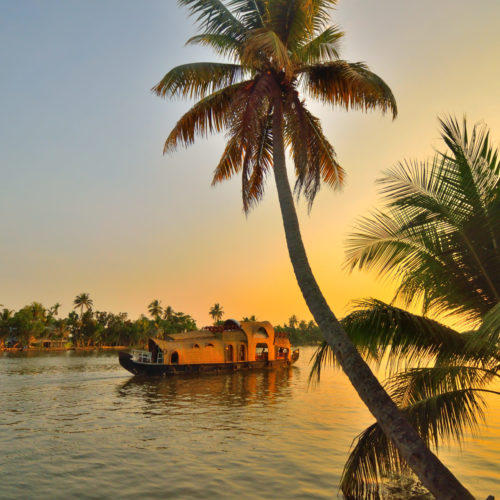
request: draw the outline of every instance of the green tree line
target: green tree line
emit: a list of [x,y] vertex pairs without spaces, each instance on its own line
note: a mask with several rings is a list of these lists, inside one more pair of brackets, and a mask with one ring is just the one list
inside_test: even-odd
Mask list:
[[149,337],[162,337],[169,333],[192,330],[197,328],[195,320],[188,314],[176,311],[170,306],[162,308],[158,300],[152,301],[148,307],[149,317],[142,313],[137,320],[130,319],[127,313],[121,312],[117,314],[93,309],[93,302],[88,293],[81,293],[74,299],[73,308],[65,318],[57,315],[61,305],[57,303],[47,309],[41,302],[34,302],[15,311],[4,307],[0,314],[0,346],[10,347],[19,346],[27,346],[36,339],[59,340],[66,340],[68,345],[79,347],[121,346],[137,346],[145,344]]

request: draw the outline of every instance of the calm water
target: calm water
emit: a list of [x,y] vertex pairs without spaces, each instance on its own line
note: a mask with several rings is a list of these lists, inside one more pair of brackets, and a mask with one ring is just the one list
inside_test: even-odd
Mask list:
[[[326,373],[319,387],[309,390],[307,385],[308,363],[312,348],[303,348],[298,366],[277,371],[200,377],[140,380],[132,377],[118,365],[116,353],[60,353],[33,355],[0,355],[0,499],[32,498],[43,499],[74,498],[86,499],[187,498],[339,498],[338,482],[352,439],[372,420],[342,375],[336,372]],[[444,460],[478,498],[485,499],[488,494],[500,495],[500,403],[494,402],[488,415],[489,425],[480,439],[467,441],[461,453],[456,447],[442,452]]]

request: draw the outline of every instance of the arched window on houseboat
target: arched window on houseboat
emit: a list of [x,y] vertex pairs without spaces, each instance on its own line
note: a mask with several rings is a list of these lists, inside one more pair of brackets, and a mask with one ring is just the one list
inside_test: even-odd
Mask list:
[[246,359],[246,349],[244,344],[240,344],[239,353],[238,361],[245,361]]
[[256,352],[255,359],[258,360],[268,360],[268,345],[265,343],[258,343],[256,346]]
[[227,344],[224,351],[225,355],[225,362],[232,362],[234,361],[233,352],[233,345],[231,344]]
[[254,335],[254,338],[269,338],[269,336],[265,328],[264,327],[260,327]]
[[171,355],[171,364],[178,364],[179,362],[179,355],[177,351],[174,351]]

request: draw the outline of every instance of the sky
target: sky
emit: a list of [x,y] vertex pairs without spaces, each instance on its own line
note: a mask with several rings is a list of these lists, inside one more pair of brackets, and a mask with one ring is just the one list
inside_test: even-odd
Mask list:
[[[208,309],[218,301],[229,319],[252,315],[281,325],[293,314],[304,320],[311,319],[296,283],[288,257],[275,188],[269,177],[264,200],[247,217],[243,214],[239,178],[211,188],[211,175],[224,146],[224,135],[201,139],[192,147],[163,157],[163,142],[180,116],[193,104],[188,101],[163,101],[149,91],[172,67],[191,61],[208,61],[216,59],[207,49],[183,45],[196,31],[192,18],[173,0],[1,0],[0,5],[0,303],[13,310],[38,300],[48,307],[60,301],[62,315],[68,312],[77,293],[89,292],[95,309],[140,316],[154,298],[194,317],[200,326],[209,323]],[[348,175],[346,185],[339,193],[323,187],[309,215],[305,203],[299,203],[299,217],[311,265],[329,305],[340,317],[348,312],[352,299],[367,297],[390,300],[395,286],[366,271],[349,274],[343,267],[346,239],[356,220],[378,204],[376,181],[384,171],[403,159],[427,159],[440,146],[437,117],[451,114],[489,125],[494,142],[500,140],[500,41],[498,0],[403,0],[340,0],[331,20],[345,31],[340,56],[349,61],[363,61],[389,84],[398,102],[399,115],[395,121],[379,112],[349,112],[310,101],[308,107],[322,119],[323,127]]]

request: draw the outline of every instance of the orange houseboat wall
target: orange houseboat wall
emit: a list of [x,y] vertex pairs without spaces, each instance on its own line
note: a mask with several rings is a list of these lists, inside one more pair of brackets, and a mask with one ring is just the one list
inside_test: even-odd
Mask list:
[[220,333],[214,333],[206,331],[184,333],[171,335],[169,341],[154,339],[150,341],[149,350],[153,351],[155,343],[163,352],[163,363],[168,364],[193,364],[256,361],[257,346],[267,346],[268,354],[267,360],[275,360],[277,348],[282,347],[290,349],[290,344],[287,338],[276,338],[275,346],[275,331],[269,322],[242,322],[240,330],[225,330]]

